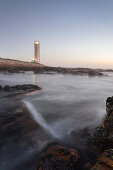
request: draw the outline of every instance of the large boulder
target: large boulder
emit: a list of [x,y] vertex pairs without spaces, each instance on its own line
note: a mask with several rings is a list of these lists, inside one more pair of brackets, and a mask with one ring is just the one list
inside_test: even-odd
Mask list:
[[76,150],[61,146],[57,145],[53,145],[55,146],[51,146],[48,150],[40,159],[37,165],[36,170],[75,170],[77,165],[77,162],[79,158],[78,154]]
[[93,168],[90,170],[112,170],[113,168],[113,149],[108,149],[110,150],[106,150],[103,154],[100,155],[102,156],[99,156],[97,162]]
[[102,152],[106,149],[108,149],[113,148],[113,97],[109,97],[108,99],[107,97],[106,104],[106,108],[107,114],[104,119],[103,123],[97,128],[95,129],[94,134],[94,139],[96,145],[98,145],[96,146],[102,150]]
[[106,104],[106,110],[107,114],[104,119],[103,124],[102,124],[97,128],[95,129],[94,134],[94,145],[95,145],[97,150],[98,158],[96,165],[91,169],[94,170],[109,170],[113,169],[113,97],[109,97],[108,99],[107,97]]

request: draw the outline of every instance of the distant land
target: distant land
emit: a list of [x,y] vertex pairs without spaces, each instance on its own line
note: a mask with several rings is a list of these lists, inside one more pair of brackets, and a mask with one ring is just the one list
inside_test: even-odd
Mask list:
[[80,74],[97,75],[101,76],[104,74],[101,72],[113,72],[113,70],[111,69],[100,69],[84,68],[71,68],[57,67],[47,66],[37,62],[37,63],[21,61],[17,60],[9,59],[0,58],[0,71],[7,71],[13,73],[17,73],[23,71],[33,71],[34,73],[51,72],[63,73],[74,74]]
[[16,72],[22,71],[26,71],[37,70],[37,68],[44,67],[44,65],[42,64],[37,63],[27,62],[17,60],[9,59],[0,58],[0,71]]

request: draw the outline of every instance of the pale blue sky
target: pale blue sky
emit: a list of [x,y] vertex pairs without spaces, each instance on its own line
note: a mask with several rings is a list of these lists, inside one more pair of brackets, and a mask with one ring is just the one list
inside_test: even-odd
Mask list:
[[113,67],[113,0],[0,0],[0,57],[9,58],[28,61],[32,60],[34,55],[34,51],[33,46],[34,40],[39,40],[41,47],[41,62],[48,65],[58,66],[81,67]]

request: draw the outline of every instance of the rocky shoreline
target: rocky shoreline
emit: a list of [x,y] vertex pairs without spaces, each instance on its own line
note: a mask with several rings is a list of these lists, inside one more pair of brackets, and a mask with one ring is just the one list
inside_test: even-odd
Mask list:
[[[109,97],[106,101],[106,106],[107,114],[105,117],[103,124],[98,127],[94,130],[92,136],[88,129],[83,129],[83,130],[76,133],[77,132],[72,132],[72,136],[65,137],[64,141],[61,141],[57,142],[57,145],[55,144],[46,149],[41,158],[39,159],[36,170],[57,170],[55,169],[62,170],[112,170],[113,168],[113,97]],[[73,141],[74,145],[69,147],[67,142],[64,142],[69,139],[67,138],[70,137]],[[80,139],[78,142],[78,135],[82,141],[80,145]],[[79,146],[77,147],[78,143],[79,141]]]
[[6,59],[0,58],[0,71],[5,71],[6,73],[6,71],[10,73],[18,73],[26,71],[32,71],[36,74],[43,73],[47,73],[47,74],[51,73],[52,74],[53,72],[65,74],[82,75],[86,75],[86,74],[90,76],[103,76],[103,73],[101,72],[110,71],[112,70],[97,69],[85,68],[70,68],[56,67],[46,66],[42,64],[38,63],[27,62],[15,60],[10,59]]
[[17,73],[23,71],[31,71],[35,70],[34,71],[43,67],[46,67],[42,64],[38,63],[26,62],[17,60],[9,59],[0,58],[0,71],[4,71],[7,72],[5,71],[12,73]]
[[106,110],[107,114],[104,119],[103,124],[98,127],[96,128],[98,129],[95,129],[93,136],[94,143],[97,150],[97,153],[98,157],[96,165],[91,169],[94,170],[99,170],[104,169],[108,170],[113,169],[113,97],[108,97],[106,101]]
[[[36,153],[38,152],[36,148],[34,148],[35,151],[33,155],[26,159],[21,165],[17,164],[15,166],[16,170],[22,169],[46,170],[83,170],[109,170],[113,168],[113,97],[109,97],[106,101],[106,108],[107,114],[102,125],[98,127],[93,131],[93,135],[88,129],[84,129],[78,132],[74,131],[69,135],[64,137],[64,139],[57,140],[51,143],[44,148],[42,152]],[[7,154],[14,147],[16,142],[19,146],[21,142],[25,143],[20,149],[23,155],[24,150],[22,149],[24,145],[27,151],[29,145],[30,146],[35,145],[28,133],[28,131],[34,132],[36,131],[40,131],[41,127],[35,123],[25,106],[20,100],[21,97],[17,95],[17,91],[22,94],[37,90],[41,90],[41,88],[37,86],[31,85],[19,85],[10,87],[10,86],[1,87],[0,93],[10,94],[14,93],[14,96],[4,97],[1,103],[1,117],[0,126],[1,128],[0,135],[2,139],[0,142],[1,153]],[[51,136],[42,131],[42,132],[47,138],[51,140]],[[68,138],[71,138],[73,144],[70,146],[68,143]],[[9,97],[11,101],[9,105],[5,110],[3,109],[9,101]],[[5,161],[1,166],[5,167]]]

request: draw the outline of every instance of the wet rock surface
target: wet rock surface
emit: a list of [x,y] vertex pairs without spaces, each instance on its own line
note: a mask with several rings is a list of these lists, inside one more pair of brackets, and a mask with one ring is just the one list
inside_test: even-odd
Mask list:
[[96,165],[91,169],[94,170],[109,170],[113,169],[113,97],[108,97],[106,101],[106,108],[107,114],[104,119],[103,124],[95,129],[94,134],[94,145],[96,146],[98,158]]
[[54,145],[56,146],[51,146],[48,150],[44,155],[45,156],[41,157],[36,168],[36,170],[69,170],[69,169],[71,170],[75,170],[77,165],[77,162],[79,158],[78,154],[76,150],[65,147],[58,145]]
[[36,85],[29,84],[25,84],[23,85],[9,86],[8,85],[4,86],[5,87],[0,86],[0,90],[3,90],[8,92],[9,91],[13,91],[11,92],[18,91],[28,91],[26,92],[30,91],[41,90],[41,87],[40,87]]
[[99,147],[102,152],[106,149],[110,149],[113,148],[113,97],[108,97],[106,101],[106,108],[107,114],[104,119],[103,124],[96,128],[98,129],[95,129],[94,134],[94,140],[97,147],[98,149]]
[[109,149],[109,150],[104,151],[103,155],[102,153],[101,156],[99,156],[96,164],[95,165],[91,170],[112,170],[113,168],[113,149]]
[[36,158],[37,161],[36,162],[37,165],[35,170],[41,169],[42,170],[53,170],[66,170],[64,169],[73,170],[89,170],[96,162],[96,158],[95,154],[91,141],[91,137],[88,129],[83,129],[83,130],[76,132],[73,131],[71,134],[66,136],[62,139],[60,139],[54,142],[49,144],[40,154],[39,158]]
[[97,159],[95,152],[95,148],[93,147],[92,138],[92,130],[89,128],[84,128],[86,129],[82,129],[77,131],[72,131],[70,135],[67,136],[63,139],[62,144],[64,144],[69,147],[71,147],[76,150],[77,150],[78,154],[79,152],[80,157],[78,161],[78,164],[76,168],[78,170],[88,170],[96,163]]

